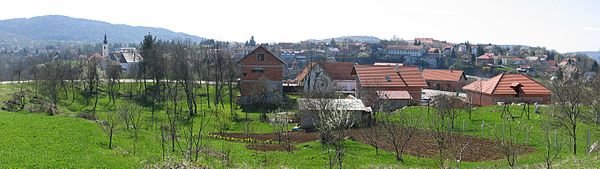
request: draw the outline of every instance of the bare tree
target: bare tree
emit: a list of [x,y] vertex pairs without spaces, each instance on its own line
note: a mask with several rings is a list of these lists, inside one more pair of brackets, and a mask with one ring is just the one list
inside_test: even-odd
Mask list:
[[403,153],[409,143],[418,130],[419,124],[421,123],[418,119],[418,117],[414,117],[409,115],[405,113],[401,110],[395,112],[400,116],[399,120],[395,120],[389,117],[391,115],[384,115],[379,125],[383,131],[383,134],[388,142],[392,144],[394,151],[396,155],[396,159],[401,162],[404,162]]
[[518,134],[519,130],[514,130],[512,125],[513,120],[509,118],[503,118],[503,122],[500,127],[501,128],[494,131],[495,140],[494,138],[494,145],[499,148],[501,152],[505,157],[509,166],[513,169],[516,165],[517,161],[517,156],[520,152],[520,150],[517,142]]
[[572,141],[572,146],[573,154],[576,155],[577,153],[577,128],[581,117],[585,115],[586,110],[583,110],[583,106],[588,103],[586,103],[586,98],[589,98],[587,94],[589,94],[585,86],[581,80],[571,79],[563,81],[554,81],[551,83],[553,94],[552,103],[552,109],[553,117],[555,117],[555,122],[567,131]]
[[333,168],[337,164],[341,169],[343,166],[343,161],[345,154],[344,143],[346,131],[354,125],[352,112],[347,111],[347,108],[352,106],[346,103],[335,100],[337,99],[325,98],[312,98],[310,99],[304,99],[298,102],[302,106],[307,107],[307,109],[316,114],[316,120],[315,125],[321,137],[321,142],[326,148],[329,161],[329,168]]
[[108,148],[112,150],[113,136],[117,128],[121,123],[121,122],[115,112],[107,112],[104,117],[103,120],[99,121],[98,122],[98,123],[102,128],[105,133],[108,137],[109,139],[109,143]]
[[370,127],[360,130],[360,137],[368,144],[374,148],[376,152],[376,155],[379,155],[379,150],[380,142],[379,137],[381,134],[381,133],[377,127]]
[[134,153],[136,152],[137,148],[137,144],[139,140],[139,131],[141,127],[142,123],[143,115],[144,114],[142,108],[133,104],[121,104],[116,107],[116,111],[118,114],[119,118],[124,125],[125,125],[125,129],[131,131],[133,135],[133,145]]
[[545,150],[544,156],[545,162],[545,167],[548,169],[552,168],[552,164],[554,160],[558,158],[562,151],[565,146],[565,142],[559,137],[557,130],[558,127],[553,125],[550,121],[548,121],[541,125],[544,132],[544,136],[543,143]]
[[118,91],[118,89],[115,89],[115,87],[120,81],[122,73],[122,69],[120,65],[116,64],[109,64],[107,67],[106,72],[106,76],[108,79],[108,88],[109,100],[109,104],[112,103],[111,107],[112,105],[113,107],[116,103],[116,99],[115,98],[116,94]]

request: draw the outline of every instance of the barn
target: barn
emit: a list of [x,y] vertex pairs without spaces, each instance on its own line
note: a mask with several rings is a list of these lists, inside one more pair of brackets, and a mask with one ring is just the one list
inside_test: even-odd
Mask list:
[[463,89],[467,94],[469,102],[476,105],[486,106],[487,105],[494,105],[500,102],[521,103],[537,103],[546,104],[550,102],[551,96],[551,91],[538,82],[523,74],[515,74],[503,73],[486,80],[478,80],[463,87]]

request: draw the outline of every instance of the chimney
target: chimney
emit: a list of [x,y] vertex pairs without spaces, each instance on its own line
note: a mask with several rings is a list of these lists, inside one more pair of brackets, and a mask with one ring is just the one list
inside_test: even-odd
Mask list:
[[395,65],[395,72],[398,73],[399,73],[399,65],[397,62]]

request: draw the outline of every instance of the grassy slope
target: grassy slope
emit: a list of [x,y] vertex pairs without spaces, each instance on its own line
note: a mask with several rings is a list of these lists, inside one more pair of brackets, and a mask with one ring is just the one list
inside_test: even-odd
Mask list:
[[[75,102],[70,102],[71,98],[65,99],[61,105],[64,115],[56,116],[48,116],[44,114],[35,114],[24,112],[13,113],[0,111],[0,146],[0,168],[15,167],[71,167],[80,168],[95,167],[124,168],[139,167],[146,163],[153,163],[162,159],[160,140],[160,131],[157,126],[145,125],[140,134],[140,141],[134,146],[131,132],[123,129],[118,130],[114,139],[115,149],[111,150],[107,148],[108,140],[97,124],[91,121],[70,117],[83,110],[90,110],[92,105],[87,105],[82,97],[78,96]],[[224,161],[209,157],[202,158],[202,163],[216,168],[227,167],[252,168],[281,168],[282,166],[294,168],[322,168],[327,166],[326,152],[319,142],[311,142],[297,145],[298,150],[291,152],[258,152],[246,149],[244,143],[232,142],[210,139],[208,145],[216,151],[231,150],[232,164],[228,166]],[[374,149],[369,146],[352,141],[346,141],[347,155],[345,161],[345,166],[370,168],[377,167],[433,167],[437,166],[437,160],[407,156],[404,165],[395,161],[394,155],[390,152],[381,151],[376,157]],[[457,121],[457,128],[462,128],[462,121],[465,121],[466,134],[484,137],[492,137],[489,132],[481,132],[481,121],[485,120],[488,130],[495,123],[499,123],[499,113],[489,113],[499,107],[487,107],[478,109],[474,116],[473,120],[468,120],[466,114],[462,114]],[[535,147],[538,151],[519,158],[519,165],[538,165],[542,163],[543,147],[537,140],[541,139],[541,135],[539,115],[533,115],[531,120],[519,119],[515,126],[532,127],[529,145]],[[273,127],[265,123],[258,122],[259,113],[249,113],[252,123],[252,132],[263,133],[273,132]],[[492,167],[507,166],[504,160],[462,164],[463,167]],[[18,90],[14,85],[0,85],[0,100],[6,100],[9,93]],[[576,163],[575,167],[590,166],[599,166],[592,158],[579,154],[580,163]],[[231,122],[228,131],[233,132],[244,132],[244,123]],[[106,107],[108,100],[105,95],[100,100],[98,111],[100,115],[111,108]],[[567,149],[559,161],[561,165],[569,166],[569,153]],[[411,113],[422,115],[427,110],[422,107],[414,107],[406,110]],[[584,133],[580,133],[579,145],[582,153],[585,144]],[[214,125],[214,116],[208,116],[213,123],[207,132],[216,132]],[[168,151],[166,156],[181,157],[181,153]],[[164,115],[164,110],[158,110],[157,118],[162,119]],[[118,103],[134,103],[124,99],[118,99]],[[150,118],[149,109],[146,108],[146,119]],[[580,132],[585,132],[587,126],[582,126]],[[240,117],[244,117],[245,113],[237,112]],[[202,108],[207,109],[205,101]],[[598,138],[597,132],[593,138]],[[524,138],[523,132],[520,138]]]
[[0,147],[0,168],[12,168],[17,167],[34,168],[41,168],[72,167],[79,168],[119,166],[126,167],[134,167],[139,160],[130,156],[125,156],[105,148],[104,136],[102,132],[95,123],[81,119],[70,118],[59,116],[48,116],[44,114],[14,113],[9,113],[4,111],[0,111]]

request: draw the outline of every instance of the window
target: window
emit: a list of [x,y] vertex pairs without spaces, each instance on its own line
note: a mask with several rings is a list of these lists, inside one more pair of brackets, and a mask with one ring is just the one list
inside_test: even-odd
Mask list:
[[385,77],[387,82],[391,82],[392,81],[390,76],[389,75]]
[[247,77],[247,73],[243,73],[244,78],[246,75]]
[[264,54],[257,54],[257,60],[260,61],[264,61]]
[[252,71],[254,73],[263,73],[264,71],[264,69],[262,68],[253,68]]

